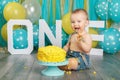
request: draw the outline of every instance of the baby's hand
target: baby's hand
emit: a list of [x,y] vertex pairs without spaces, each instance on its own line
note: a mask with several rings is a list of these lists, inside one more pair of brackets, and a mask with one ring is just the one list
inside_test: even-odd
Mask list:
[[77,38],[78,41],[82,40],[82,36],[81,33],[78,33]]

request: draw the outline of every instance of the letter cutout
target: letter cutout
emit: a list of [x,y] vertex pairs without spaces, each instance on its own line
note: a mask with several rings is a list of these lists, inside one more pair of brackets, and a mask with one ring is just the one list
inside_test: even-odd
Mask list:
[[[12,20],[8,21],[7,25],[7,29],[8,33],[7,31],[8,37],[8,51],[12,54],[30,54],[32,52],[33,48],[33,27],[31,22],[29,21],[31,20]],[[28,39],[27,37],[28,41],[28,47],[24,49],[15,49],[13,46],[13,30],[12,29],[14,25],[25,25],[27,29],[28,33]]]
[[62,36],[61,38],[62,34],[62,30],[61,25],[62,27],[61,22],[62,24],[61,20],[56,20],[56,34],[55,38],[49,27],[45,21],[46,20],[40,19],[39,22],[39,47],[45,46],[45,33],[49,39],[50,40],[52,44],[57,46],[62,47]]
[[[89,21],[89,24],[87,28],[86,27],[87,32],[89,27],[100,28],[104,28],[104,26],[105,22],[103,21]],[[99,55],[103,56],[103,49],[92,48],[90,52],[90,55]],[[104,35],[101,35],[91,34],[93,42],[94,41],[104,41]]]

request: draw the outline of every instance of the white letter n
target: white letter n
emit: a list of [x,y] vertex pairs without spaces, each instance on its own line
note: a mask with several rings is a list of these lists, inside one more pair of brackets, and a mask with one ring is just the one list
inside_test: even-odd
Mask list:
[[56,23],[56,36],[55,38],[52,32],[49,27],[45,21],[46,20],[40,19],[39,22],[39,27],[40,25],[39,30],[39,47],[45,46],[45,34],[46,34],[51,43],[52,44],[56,46],[62,47],[62,38],[61,40],[62,32],[61,34],[62,30],[61,25],[62,24],[61,20],[57,20]]

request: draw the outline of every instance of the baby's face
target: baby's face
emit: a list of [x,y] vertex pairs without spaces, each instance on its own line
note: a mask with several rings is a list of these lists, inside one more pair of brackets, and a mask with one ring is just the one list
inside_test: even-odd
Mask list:
[[82,12],[77,12],[79,13],[75,13],[71,15],[71,24],[72,28],[75,32],[79,32],[79,33],[84,31],[86,26],[88,25],[88,23],[87,16]]

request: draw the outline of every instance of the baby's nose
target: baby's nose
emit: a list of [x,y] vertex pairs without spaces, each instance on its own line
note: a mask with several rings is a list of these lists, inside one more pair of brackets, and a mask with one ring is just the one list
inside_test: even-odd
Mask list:
[[77,21],[76,23],[75,21],[75,25],[78,25]]

